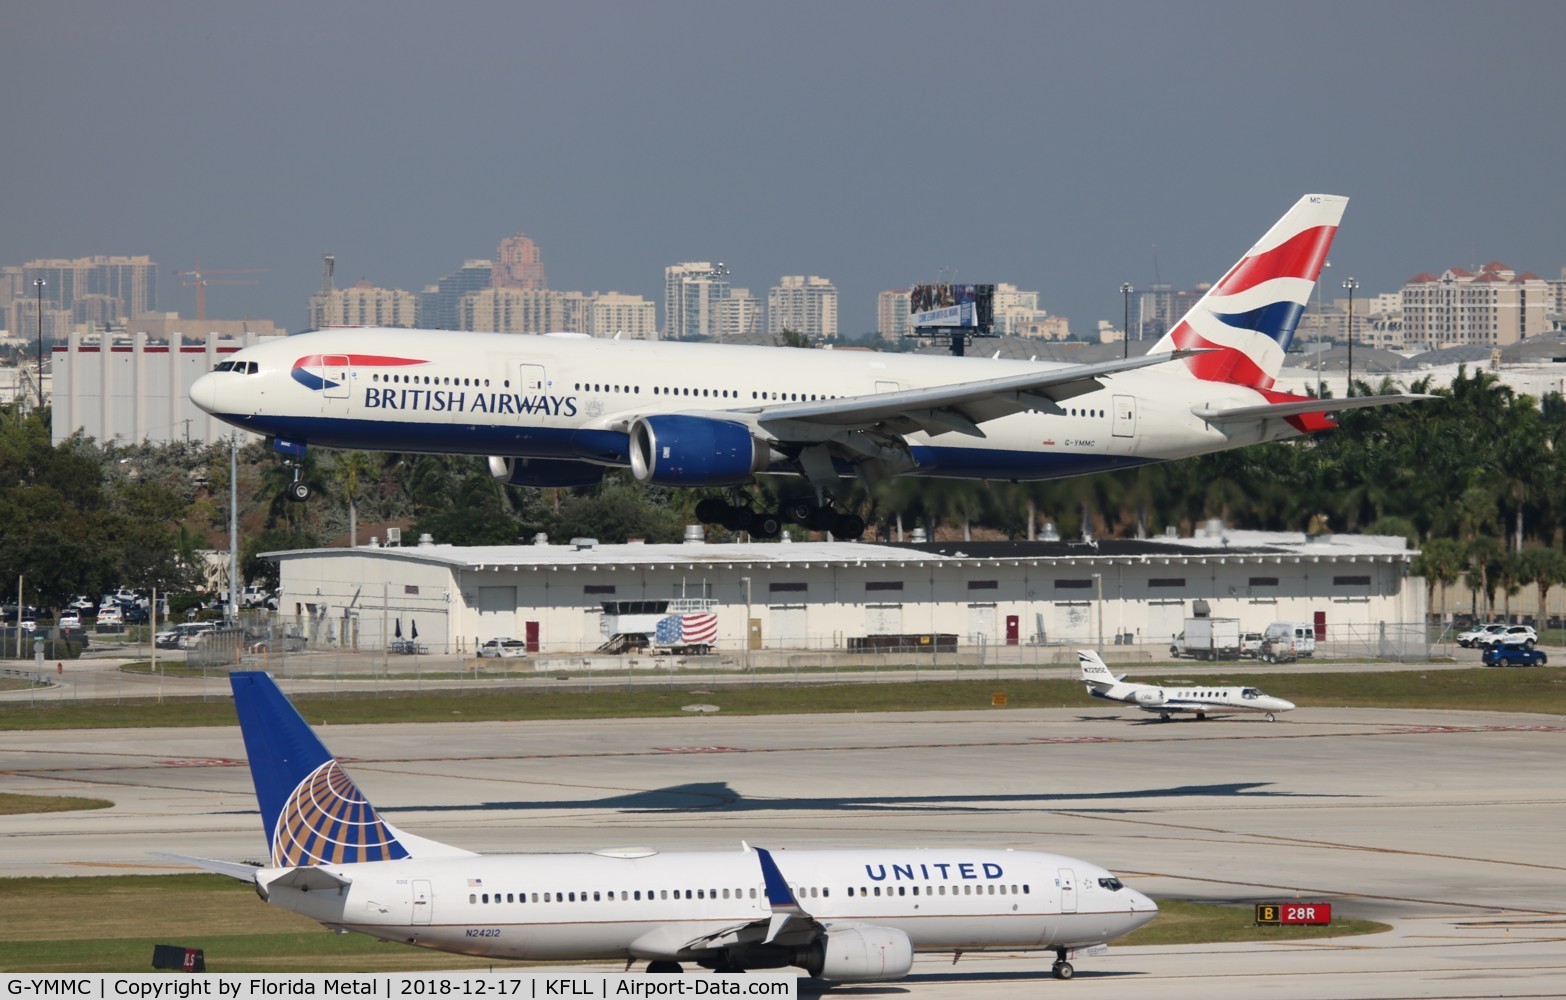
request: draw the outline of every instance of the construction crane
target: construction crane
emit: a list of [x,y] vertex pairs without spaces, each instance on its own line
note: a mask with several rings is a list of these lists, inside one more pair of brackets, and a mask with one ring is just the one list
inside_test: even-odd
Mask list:
[[191,270],[175,272],[184,287],[195,287],[196,293],[195,319],[203,322],[206,318],[205,290],[208,285],[257,285],[259,281],[247,279],[213,278],[214,275],[228,275],[258,273],[266,273],[268,269],[258,268],[203,269],[197,260]]

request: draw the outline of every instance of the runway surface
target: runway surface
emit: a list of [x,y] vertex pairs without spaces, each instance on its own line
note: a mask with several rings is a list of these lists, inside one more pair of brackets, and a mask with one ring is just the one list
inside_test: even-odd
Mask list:
[[[311,718],[372,800],[405,830],[479,851],[542,851],[644,845],[661,849],[738,847],[741,840],[769,847],[974,844],[1058,851],[1103,864],[1154,897],[1238,902],[1298,899],[1331,902],[1337,915],[1391,922],[1393,933],[1301,944],[1121,948],[1079,960],[1072,983],[1050,981],[1048,954],[923,956],[905,981],[830,990],[832,996],[1001,997],[1032,990],[1101,996],[1436,997],[1561,995],[1566,991],[1565,718],[1494,713],[1308,709],[1267,722],[1254,719],[1163,722],[1086,704],[1083,709],[739,718],[701,716],[635,721],[342,726]],[[95,796],[116,802],[104,811],[0,817],[0,876],[169,871],[148,852],[160,850],[231,859],[257,858],[263,842],[237,727],[187,730],[0,733],[0,791]]]

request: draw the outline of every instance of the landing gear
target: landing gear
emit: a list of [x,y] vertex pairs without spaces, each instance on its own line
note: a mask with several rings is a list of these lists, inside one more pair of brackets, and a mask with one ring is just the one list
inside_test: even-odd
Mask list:
[[1267,722],[1276,722],[1275,713],[1268,712],[1265,717]]
[[806,499],[798,499],[785,503],[780,514],[788,520],[813,530],[830,532],[835,538],[846,540],[856,539],[862,535],[866,527],[864,520],[856,515],[836,510],[830,495],[824,495],[819,503]]
[[1066,959],[1066,953],[1065,949],[1058,949],[1057,954],[1057,959],[1052,968],[1052,974],[1056,979],[1065,980],[1071,979],[1074,974],[1074,968]]
[[312,490],[308,483],[298,479],[294,479],[287,488],[288,498],[294,502],[304,502],[308,500],[312,494]]
[[679,974],[683,972],[682,966],[677,962],[670,960],[653,960],[648,963],[646,974]]

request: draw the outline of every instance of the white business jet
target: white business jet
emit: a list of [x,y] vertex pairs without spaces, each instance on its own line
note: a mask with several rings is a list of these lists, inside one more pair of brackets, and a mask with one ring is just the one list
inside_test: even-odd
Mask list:
[[1260,713],[1271,723],[1277,714],[1295,709],[1295,705],[1287,700],[1267,695],[1256,687],[1200,685],[1179,688],[1126,682],[1112,674],[1095,651],[1079,650],[1080,678],[1093,697],[1134,706],[1144,711],[1157,713],[1166,721],[1176,712],[1193,713],[1197,719],[1206,719],[1209,715]]

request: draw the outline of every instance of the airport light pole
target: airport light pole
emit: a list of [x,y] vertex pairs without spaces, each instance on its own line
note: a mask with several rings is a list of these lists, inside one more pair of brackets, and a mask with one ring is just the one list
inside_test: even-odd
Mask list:
[[744,660],[745,668],[748,672],[750,666],[751,638],[751,607],[752,599],[751,580],[750,576],[740,577],[745,589],[746,610],[744,630],[744,649],[745,653]]
[[44,278],[36,278],[34,282],[36,293],[37,363],[37,383],[35,387],[38,399],[38,407],[42,408],[44,403],[42,384],[43,371],[42,360],[42,337],[41,333],[42,321],[42,299],[43,289],[47,283]]
[[1346,394],[1351,397],[1354,393],[1352,371],[1353,373],[1353,348],[1355,339],[1353,324],[1353,306],[1354,292],[1359,286],[1357,279],[1351,276],[1343,281],[1343,287],[1349,292],[1347,320],[1348,354],[1348,382]]
[[1129,297],[1133,290],[1133,286],[1127,282],[1119,286],[1123,296],[1123,342],[1124,346],[1123,357],[1129,358]]

